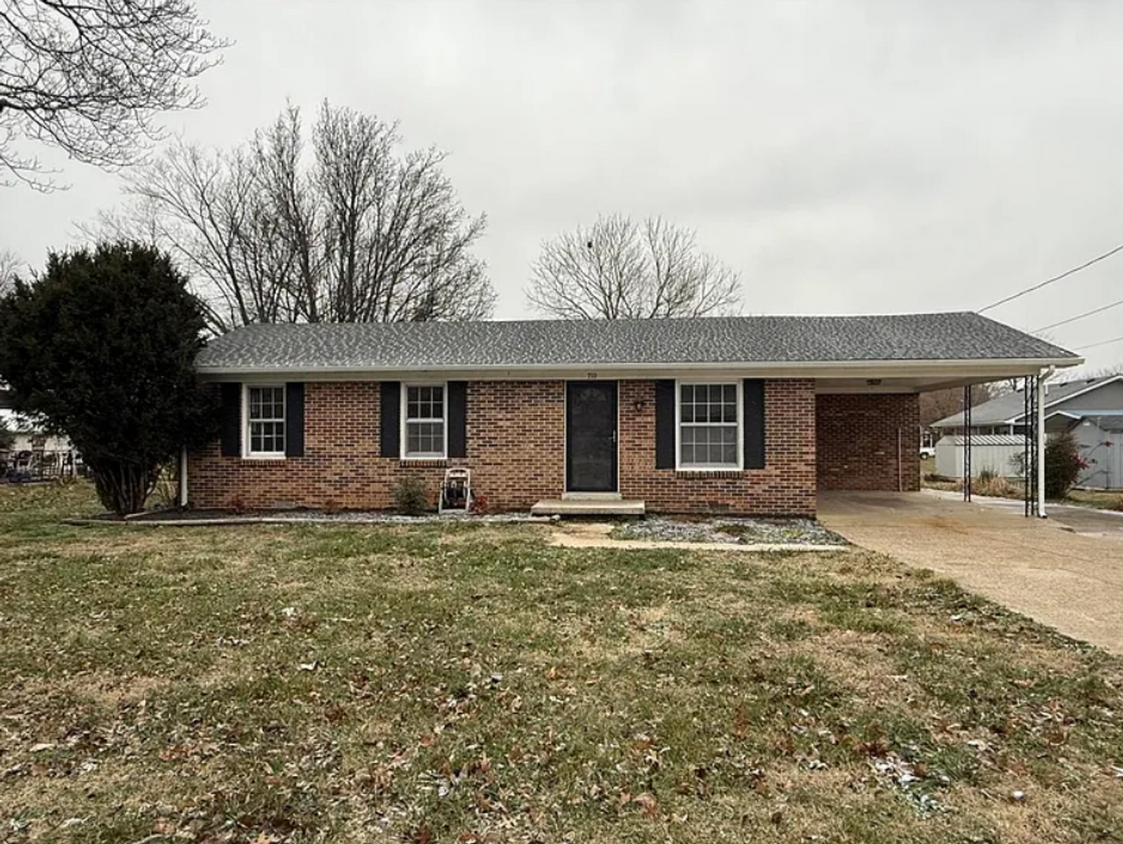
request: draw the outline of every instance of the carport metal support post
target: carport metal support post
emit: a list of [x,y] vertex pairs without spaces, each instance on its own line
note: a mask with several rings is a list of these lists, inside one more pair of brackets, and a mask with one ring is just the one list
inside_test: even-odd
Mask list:
[[1035,423],[1037,430],[1037,486],[1038,504],[1037,513],[1040,518],[1047,518],[1047,513],[1045,507],[1045,447],[1046,443],[1045,420],[1045,383],[1055,370],[1051,368],[1038,374],[1037,379],[1037,413]]
[[972,389],[970,383],[964,387],[963,400],[963,421],[964,425],[963,448],[963,500],[970,503],[972,495],[972,428],[971,411]]
[[1037,491],[1038,487],[1038,429],[1037,424],[1038,384],[1036,375],[1028,375],[1024,377],[1023,390],[1024,407],[1022,416],[1024,445],[1023,460],[1024,514],[1026,518],[1037,515],[1038,509]]

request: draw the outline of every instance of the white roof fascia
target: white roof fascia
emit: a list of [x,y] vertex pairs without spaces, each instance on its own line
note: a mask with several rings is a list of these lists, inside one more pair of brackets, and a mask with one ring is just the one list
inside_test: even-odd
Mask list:
[[899,360],[877,361],[796,361],[762,362],[561,364],[472,366],[461,365],[424,367],[410,366],[373,367],[369,366],[291,367],[216,366],[197,368],[197,374],[204,380],[219,380],[225,377],[265,377],[286,375],[309,380],[377,380],[386,376],[438,374],[496,380],[537,378],[614,378],[689,375],[695,373],[735,373],[743,376],[758,375],[789,378],[865,377],[876,378],[931,376],[1009,377],[1015,375],[1031,375],[1048,366],[1067,367],[1083,364],[1082,358],[1055,359]]

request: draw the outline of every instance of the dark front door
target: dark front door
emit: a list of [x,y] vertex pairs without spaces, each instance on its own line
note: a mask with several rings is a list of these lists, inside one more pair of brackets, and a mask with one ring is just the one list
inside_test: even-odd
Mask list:
[[617,385],[614,381],[567,382],[567,492],[617,492]]

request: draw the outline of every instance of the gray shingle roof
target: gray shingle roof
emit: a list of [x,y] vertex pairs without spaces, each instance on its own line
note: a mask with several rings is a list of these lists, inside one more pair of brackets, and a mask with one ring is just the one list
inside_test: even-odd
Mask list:
[[1056,361],[1076,357],[1070,352],[977,314],[963,312],[876,316],[774,316],[605,321],[508,321],[449,323],[345,324],[278,324],[245,326],[214,340],[200,354],[197,364],[200,371],[293,371],[354,369],[543,367],[635,364],[642,365],[1026,359]]
[[[1019,389],[972,407],[972,427],[1008,424],[1024,415],[1024,393]],[[1083,379],[1048,384],[1045,399],[1045,410],[1084,390],[1093,389],[1101,384],[1116,379],[1116,374],[1093,379]],[[959,427],[963,425],[963,414],[960,412],[932,423],[931,427],[939,428],[950,427]]]

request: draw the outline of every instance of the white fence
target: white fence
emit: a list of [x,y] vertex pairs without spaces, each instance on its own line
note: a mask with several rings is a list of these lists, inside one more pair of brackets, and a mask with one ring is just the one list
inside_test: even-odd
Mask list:
[[0,450],[0,482],[19,483],[47,480],[58,478],[71,478],[81,471],[81,461],[76,452],[69,450],[62,451],[42,450]]
[[[1026,449],[1025,438],[1019,435],[974,435],[971,439],[972,444],[971,475],[976,478],[985,471],[1001,477],[1022,478],[1021,458]],[[945,435],[935,445],[936,473],[941,476],[959,479],[963,478],[964,437],[956,435]]]

